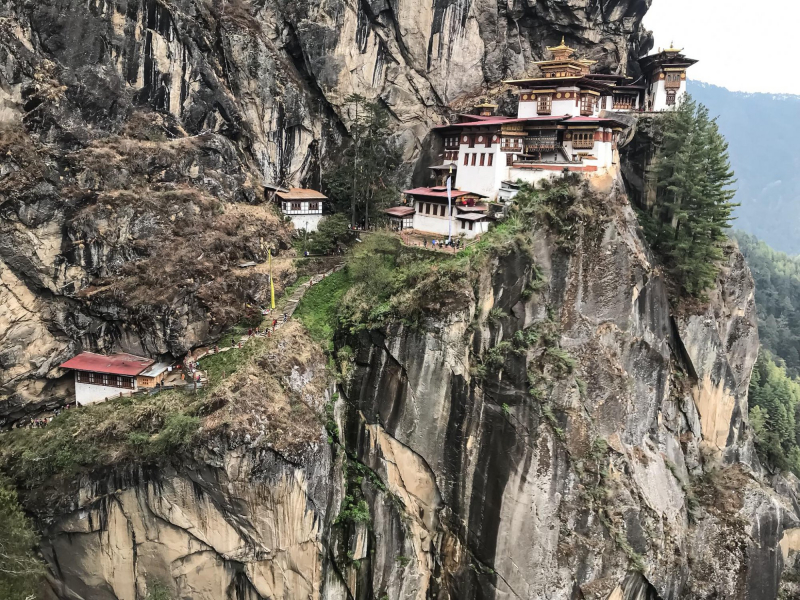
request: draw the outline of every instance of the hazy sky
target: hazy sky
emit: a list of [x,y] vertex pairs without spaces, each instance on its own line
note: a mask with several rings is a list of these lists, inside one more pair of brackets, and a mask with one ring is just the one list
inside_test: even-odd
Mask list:
[[799,51],[800,33],[797,26],[800,21],[800,0],[761,0],[757,2],[741,0],[654,0],[644,20],[645,26],[654,32],[656,47],[668,47],[674,39],[675,47],[684,48],[687,56],[701,61],[688,71],[689,78],[703,81],[738,91],[800,94],[800,79],[797,67],[793,64]]

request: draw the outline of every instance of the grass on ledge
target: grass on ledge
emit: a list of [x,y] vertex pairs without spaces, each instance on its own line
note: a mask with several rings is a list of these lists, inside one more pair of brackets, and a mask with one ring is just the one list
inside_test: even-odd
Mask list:
[[293,316],[304,325],[313,339],[323,345],[325,350],[332,350],[332,342],[337,324],[336,320],[338,308],[351,283],[348,269],[343,269],[330,275],[315,285],[309,288],[301,300]]

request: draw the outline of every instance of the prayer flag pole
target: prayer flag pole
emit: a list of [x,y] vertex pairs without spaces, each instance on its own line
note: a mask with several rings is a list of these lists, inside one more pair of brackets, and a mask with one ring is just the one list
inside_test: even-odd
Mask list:
[[271,251],[272,250],[268,249],[269,273],[270,286],[271,296],[271,308],[275,309],[276,306],[275,301],[275,292],[272,272],[271,257]]

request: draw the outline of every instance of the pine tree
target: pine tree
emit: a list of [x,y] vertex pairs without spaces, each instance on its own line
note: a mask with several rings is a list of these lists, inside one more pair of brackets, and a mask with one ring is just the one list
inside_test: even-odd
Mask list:
[[402,149],[392,134],[390,112],[378,101],[370,101],[359,95],[351,95],[346,99],[350,121],[350,135],[353,142],[344,149],[336,166],[326,177],[329,195],[337,212],[349,214],[352,225],[367,225],[375,220],[381,209],[397,202],[399,195],[399,170],[402,164]]
[[677,109],[663,116],[661,124],[662,139],[656,158],[657,191],[655,204],[643,217],[644,228],[653,248],[660,256],[675,282],[690,296],[699,296],[714,283],[723,254],[722,249],[735,205],[731,202],[734,193],[730,188],[734,181],[725,140],[705,107],[687,97]]

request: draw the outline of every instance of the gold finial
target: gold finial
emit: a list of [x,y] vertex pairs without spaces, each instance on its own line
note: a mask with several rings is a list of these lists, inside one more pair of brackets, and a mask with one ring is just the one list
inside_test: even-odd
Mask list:
[[562,38],[561,45],[564,46],[565,44],[565,36],[562,36]]

